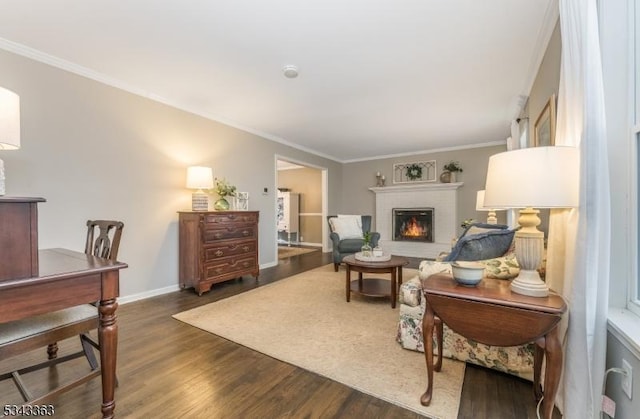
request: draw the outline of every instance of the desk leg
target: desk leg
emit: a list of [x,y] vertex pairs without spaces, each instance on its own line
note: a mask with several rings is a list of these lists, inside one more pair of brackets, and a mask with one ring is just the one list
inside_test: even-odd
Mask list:
[[103,418],[114,418],[115,400],[116,358],[117,354],[117,332],[118,330],[116,312],[118,305],[115,299],[100,300],[99,311],[99,326],[98,330],[100,350],[102,388],[103,399],[102,408]]
[[350,302],[350,291],[351,273],[351,266],[348,264],[346,264],[346,302]]
[[547,419],[551,419],[554,406],[555,397],[557,391],[561,373],[563,360],[562,349],[559,339],[557,327],[554,327],[545,337],[545,352],[546,360],[545,375],[544,398],[542,406],[543,418]]
[[429,303],[427,304],[425,313],[423,317],[423,342],[427,372],[427,376],[428,382],[426,391],[421,397],[420,401],[422,405],[427,406],[430,404],[432,398],[433,382],[433,371],[434,367],[433,362],[433,339],[434,317],[434,313]]

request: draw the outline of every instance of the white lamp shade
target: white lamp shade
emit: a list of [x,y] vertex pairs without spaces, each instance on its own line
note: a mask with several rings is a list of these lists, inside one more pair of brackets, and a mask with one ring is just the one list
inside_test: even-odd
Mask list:
[[20,148],[20,100],[17,94],[7,89],[0,87],[0,150],[14,150]]
[[209,189],[213,188],[213,181],[212,168],[199,166],[192,166],[187,168],[187,176],[186,187],[192,189]]
[[485,188],[484,207],[495,208],[524,208],[528,207],[543,208],[567,208],[579,206],[579,150],[573,147],[557,146],[548,147],[534,147],[499,153],[490,157]]
[[477,191],[476,207],[476,211],[489,211],[489,209],[485,208],[484,205],[484,200],[485,190],[484,190]]

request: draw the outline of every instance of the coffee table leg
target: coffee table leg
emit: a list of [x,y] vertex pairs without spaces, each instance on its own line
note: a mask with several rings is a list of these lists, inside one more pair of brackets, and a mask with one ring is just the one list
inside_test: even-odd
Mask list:
[[397,288],[398,294],[401,286],[403,282],[403,277],[402,266],[398,266],[400,267],[397,267],[398,273],[398,281]]
[[348,264],[346,264],[346,302],[350,302],[350,291],[351,273],[351,266]]
[[433,381],[433,371],[434,367],[433,362],[433,339],[434,317],[434,313],[429,304],[427,304],[425,313],[423,319],[423,344],[425,351],[425,358],[427,370],[427,376],[428,382],[426,391],[421,397],[420,401],[422,405],[427,406],[429,405],[432,399]]
[[393,310],[396,306],[397,294],[396,292],[397,288],[396,268],[394,267],[392,268],[391,269],[391,304]]

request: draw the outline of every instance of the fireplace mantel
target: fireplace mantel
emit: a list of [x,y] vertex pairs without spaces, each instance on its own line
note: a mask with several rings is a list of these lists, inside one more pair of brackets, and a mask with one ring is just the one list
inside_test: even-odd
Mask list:
[[462,182],[455,183],[434,183],[412,184],[399,185],[379,187],[375,187],[367,188],[371,191],[377,194],[380,193],[387,193],[417,191],[425,191],[448,190],[455,190],[463,186],[465,184]]

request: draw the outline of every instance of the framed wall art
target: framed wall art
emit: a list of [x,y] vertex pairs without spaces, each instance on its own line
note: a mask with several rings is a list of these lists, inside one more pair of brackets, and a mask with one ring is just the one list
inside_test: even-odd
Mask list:
[[436,160],[431,160],[429,161],[421,161],[409,163],[401,163],[393,165],[393,183],[398,184],[420,182],[436,182]]
[[534,147],[547,146],[551,146],[555,145],[556,112],[556,95],[553,94],[543,108],[534,125],[533,143]]

